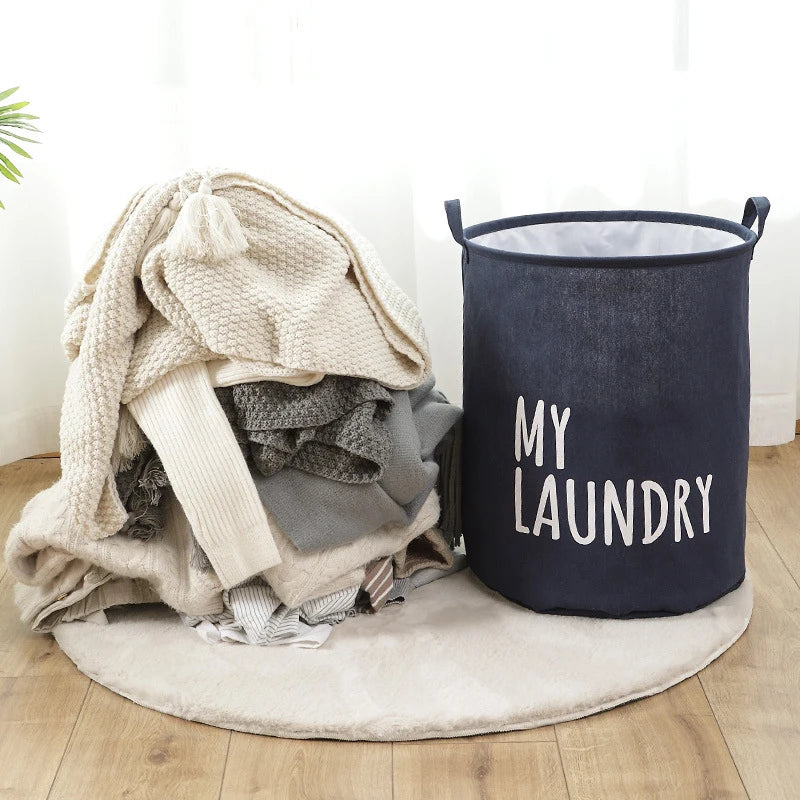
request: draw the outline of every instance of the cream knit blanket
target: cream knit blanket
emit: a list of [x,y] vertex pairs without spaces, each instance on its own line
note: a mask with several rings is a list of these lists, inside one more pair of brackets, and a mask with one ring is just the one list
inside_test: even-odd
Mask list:
[[206,173],[204,185],[229,203],[246,238],[246,251],[218,263],[177,256],[163,242],[187,200],[202,187],[199,173],[189,172],[181,178],[151,187],[135,195],[103,241],[100,251],[66,302],[67,323],[61,340],[71,361],[60,422],[63,481],[66,498],[66,549],[73,550],[81,540],[105,538],[119,530],[126,517],[114,484],[115,467],[136,450],[135,426],[123,407],[177,367],[223,358],[256,367],[261,374],[303,380],[308,373],[340,374],[370,378],[396,389],[410,389],[420,384],[431,370],[424,330],[416,308],[386,274],[371,246],[348,226],[295,200],[278,189],[244,174],[225,172]]
[[[9,570],[20,580],[14,595],[23,621],[39,631],[51,630],[57,623],[83,618],[116,605],[163,601],[174,609],[191,616],[216,615],[223,610],[221,582],[213,571],[204,569],[193,557],[191,528],[181,506],[168,489],[163,499],[164,525],[162,533],[146,541],[119,534],[97,540],[86,539],[74,545],[69,542],[64,483],[60,481],[31,499],[24,509],[14,537],[9,540],[5,553]],[[303,554],[293,546],[272,517],[270,521],[283,561],[263,574],[281,600],[291,607],[362,581],[365,564],[374,559],[395,554],[400,564],[406,561],[405,547],[416,537],[434,528],[439,515],[439,499],[433,490],[413,522],[407,526],[387,524],[370,536],[324,551]]]

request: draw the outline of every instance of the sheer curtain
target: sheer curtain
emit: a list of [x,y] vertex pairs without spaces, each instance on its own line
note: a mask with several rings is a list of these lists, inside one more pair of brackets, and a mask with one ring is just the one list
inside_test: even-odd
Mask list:
[[441,201],[459,195],[467,223],[509,214],[573,208],[660,208],[739,217],[747,195],[768,194],[773,204],[765,239],[758,247],[751,278],[753,405],[751,436],[754,445],[791,439],[797,414],[799,320],[796,237],[800,213],[792,80],[799,74],[794,38],[799,14],[778,0],[758,4],[704,0],[625,0],[521,3],[499,0],[476,16],[460,3],[386,5],[368,2],[153,0],[124,5],[77,0],[69,4],[19,4],[4,11],[4,26],[15,33],[0,53],[2,87],[20,84],[44,130],[33,161],[18,164],[26,174],[22,187],[1,183],[0,256],[5,291],[0,296],[4,380],[0,386],[0,464],[57,447],[58,412],[66,367],[58,342],[62,302],[96,235],[136,188],[192,166],[221,165],[252,172],[349,218],[376,246],[391,274],[420,306],[430,339],[439,383],[453,400],[460,397],[461,335],[459,254],[447,231]]

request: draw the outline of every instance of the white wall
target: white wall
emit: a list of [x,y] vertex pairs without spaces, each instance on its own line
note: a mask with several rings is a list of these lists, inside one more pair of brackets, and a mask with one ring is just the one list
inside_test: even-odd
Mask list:
[[798,382],[798,294],[795,237],[800,208],[795,97],[797,11],[779,0],[751,3],[710,0],[576,0],[560,3],[497,1],[476,15],[457,2],[387,4],[367,2],[152,0],[125,5],[77,0],[69,3],[19,4],[4,10],[4,22],[17,36],[0,51],[0,80],[33,101],[44,132],[21,189],[0,183],[8,211],[0,215],[0,265],[8,292],[0,296],[4,374],[11,376],[0,389],[0,462],[57,446],[55,417],[66,367],[58,346],[61,301],[102,225],[137,187],[194,166],[221,165],[248,170],[347,216],[373,241],[400,285],[418,301],[427,327],[440,383],[451,398],[460,399],[460,255],[445,225],[442,200],[460,195],[467,224],[512,213],[581,208],[653,208],[696,211],[739,219],[746,196],[766,193],[774,205],[752,269],[753,442],[786,442],[793,434]]
[[[6,181],[0,182],[0,197],[8,209],[0,212],[0,274],[3,280],[0,295],[0,362],[3,378],[0,382],[0,465],[29,455],[58,450],[57,433],[61,399],[67,366],[59,342],[63,321],[63,302],[72,282],[69,267],[70,238],[66,216],[66,199],[56,147],[49,147],[38,152],[36,161],[24,163],[21,157],[15,161],[25,176],[23,188],[17,187]],[[37,97],[37,106],[44,115],[51,107],[44,87],[32,79],[26,87],[26,93]],[[2,77],[9,73],[0,68]]]

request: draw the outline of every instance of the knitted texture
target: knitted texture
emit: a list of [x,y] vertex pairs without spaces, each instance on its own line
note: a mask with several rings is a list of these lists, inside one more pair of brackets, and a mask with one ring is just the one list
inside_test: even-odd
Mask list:
[[[97,540],[74,540],[68,529],[65,486],[61,480],[29,501],[6,547],[4,556],[9,569],[21,582],[15,589],[15,600],[24,622],[39,630],[49,630],[61,620],[78,619],[113,605],[162,601],[180,613],[201,617],[223,612],[223,587],[215,572],[194,565],[192,531],[182,507],[168,488],[162,501],[165,523],[162,535],[143,540],[120,534]],[[340,547],[312,554],[299,553],[290,543],[272,518],[268,518],[283,559],[282,563],[262,573],[283,603],[293,608],[313,599],[362,583],[365,563],[380,557],[393,554],[406,547],[413,539],[435,525],[439,515],[438,497],[432,492],[415,520],[408,526],[388,525],[369,536]]]
[[265,512],[245,461],[226,417],[216,398],[204,363],[183,365],[170,372],[130,402],[129,408],[161,458],[171,485],[190,523],[195,536],[208,557],[223,586],[228,589],[280,561]]
[[160,506],[163,490],[170,484],[161,461],[152,446],[148,444],[126,469],[116,474],[116,487],[121,501],[128,513],[128,518],[119,533],[146,540],[161,533],[163,528],[163,507]]
[[229,203],[248,242],[248,249],[222,263],[199,262],[165,253],[164,237],[179,214],[182,202],[199,188],[200,174],[191,172],[179,178],[137,193],[112,227],[81,282],[73,290],[66,304],[67,322],[62,341],[72,363],[67,380],[61,422],[61,452],[70,536],[98,538],[115,533],[128,518],[115,490],[111,462],[121,403],[128,403],[163,376],[182,365],[222,358],[257,362],[276,376],[293,376],[303,373],[331,373],[370,378],[393,388],[410,389],[422,382],[430,370],[428,348],[418,311],[385,272],[371,246],[348,226],[293,199],[274,187],[240,173],[216,172],[205,176],[212,189]]
[[[391,451],[384,473],[377,482],[369,484],[349,484],[333,481],[288,467],[266,478],[254,469],[250,470],[260,497],[295,546],[306,552],[348,542],[370,533],[388,523],[409,524],[436,482],[439,469],[432,455],[437,445],[461,415],[461,409],[446,402],[444,396],[434,388],[434,379],[431,375],[419,388],[408,392],[392,391],[394,403],[384,423],[389,432]],[[450,516],[441,494],[442,518]],[[446,499],[452,499],[452,492],[448,492]]]
[[192,539],[190,527],[181,507],[170,491],[166,490],[162,503],[165,522],[162,535],[143,540],[120,534],[97,540],[77,540],[70,534],[66,508],[66,491],[62,480],[32,498],[26,506],[5,551],[6,564],[21,583],[16,587],[15,599],[23,620],[37,630],[49,630],[61,620],[73,619],[118,604],[162,601],[179,611],[200,616],[222,612],[222,587],[215,573],[194,569],[190,562]]
[[255,465],[267,477],[288,465],[333,480],[349,483],[372,483],[380,478],[389,459],[391,445],[388,428],[382,424],[393,404],[392,395],[383,387],[374,381],[338,376],[328,376],[312,386],[300,387],[270,381],[240,384],[227,389],[217,389],[217,395],[227,414],[235,413],[232,424],[243,432]]

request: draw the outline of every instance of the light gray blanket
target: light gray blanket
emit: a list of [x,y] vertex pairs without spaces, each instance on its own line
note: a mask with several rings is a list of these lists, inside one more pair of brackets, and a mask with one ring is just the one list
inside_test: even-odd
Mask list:
[[[251,470],[256,487],[262,500],[293,544],[301,551],[324,549],[347,543],[373,532],[387,523],[406,525],[412,521],[439,477],[439,467],[434,457],[437,447],[461,417],[462,409],[449,403],[441,392],[434,388],[435,379],[431,376],[422,386],[408,392],[392,391],[393,405],[385,421],[391,445],[387,464],[380,479],[372,484],[346,484],[288,467],[266,478],[256,469]],[[458,503],[458,453],[457,437],[449,448],[440,448],[438,454],[448,473],[440,483],[446,484],[442,497]],[[443,509],[443,518],[451,522],[459,516]],[[443,531],[450,540],[460,535],[460,530]]]

